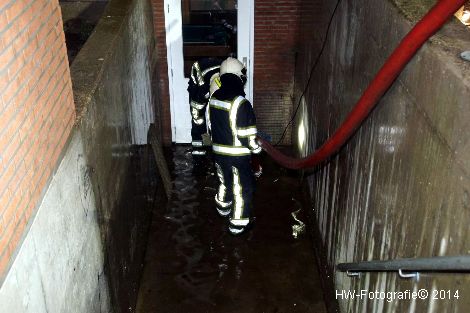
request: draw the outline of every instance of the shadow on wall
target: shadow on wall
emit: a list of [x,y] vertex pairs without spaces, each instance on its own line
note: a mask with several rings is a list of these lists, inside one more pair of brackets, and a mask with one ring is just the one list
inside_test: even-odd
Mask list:
[[114,312],[134,312],[136,305],[139,288],[152,213],[154,206],[165,201],[163,187],[158,176],[156,165],[152,151],[149,146],[135,146],[122,155],[114,157],[129,159],[129,167],[123,171],[127,174],[123,177],[124,188],[118,195],[117,201],[113,206],[110,217],[104,208],[103,198],[100,193],[102,188],[97,177],[91,177],[97,208],[99,225],[101,232],[102,246],[104,257],[104,267],[102,273],[107,283],[111,298],[111,305]]
[[62,12],[62,16],[68,56],[69,64],[71,64],[82,47],[90,36],[101,17],[108,3],[108,0],[91,1],[61,0],[59,2]]

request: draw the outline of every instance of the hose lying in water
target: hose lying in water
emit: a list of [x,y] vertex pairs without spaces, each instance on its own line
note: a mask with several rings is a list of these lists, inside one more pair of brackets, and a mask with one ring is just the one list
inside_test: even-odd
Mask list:
[[420,47],[436,32],[440,29],[443,25],[467,0],[441,0],[420,20],[404,38],[379,71],[362,95],[343,123],[329,139],[316,151],[310,156],[300,159],[293,158],[285,155],[280,152],[267,141],[262,138],[258,137],[258,141],[264,150],[277,162],[284,167],[292,169],[300,169],[309,168],[317,165],[332,155],[342,147],[366,118],[406,65],[412,58]]

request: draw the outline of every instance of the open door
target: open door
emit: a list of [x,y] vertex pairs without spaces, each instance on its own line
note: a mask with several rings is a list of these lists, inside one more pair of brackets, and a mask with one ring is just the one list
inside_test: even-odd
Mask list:
[[244,0],[239,3],[235,0],[165,0],[165,17],[169,86],[172,132],[172,140],[176,143],[191,143],[191,118],[189,106],[189,97],[186,90],[188,83],[191,65],[195,61],[204,57],[217,57],[223,59],[229,56],[237,57],[247,68],[248,81],[246,87],[247,98],[251,101],[253,93],[253,50],[254,0]]

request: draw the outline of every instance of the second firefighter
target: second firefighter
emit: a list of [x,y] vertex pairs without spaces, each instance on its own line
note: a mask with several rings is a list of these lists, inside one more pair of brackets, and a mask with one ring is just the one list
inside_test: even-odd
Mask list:
[[192,139],[193,155],[205,155],[205,150],[203,147],[203,134],[207,133],[205,112],[209,96],[209,89],[211,81],[218,74],[221,61],[219,59],[211,58],[205,58],[193,63],[191,70],[191,75],[188,86],[188,89],[190,101],[190,105],[192,120],[191,135]]

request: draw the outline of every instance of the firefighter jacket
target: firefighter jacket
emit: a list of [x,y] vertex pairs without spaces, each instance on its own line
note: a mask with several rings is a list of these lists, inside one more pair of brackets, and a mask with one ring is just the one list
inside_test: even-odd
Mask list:
[[221,83],[221,88],[214,92],[209,102],[209,110],[208,115],[210,122],[213,152],[218,155],[239,156],[243,156],[261,152],[261,148],[255,140],[257,132],[255,115],[251,104],[245,97],[242,80],[237,76],[233,74],[225,74],[220,77]]

